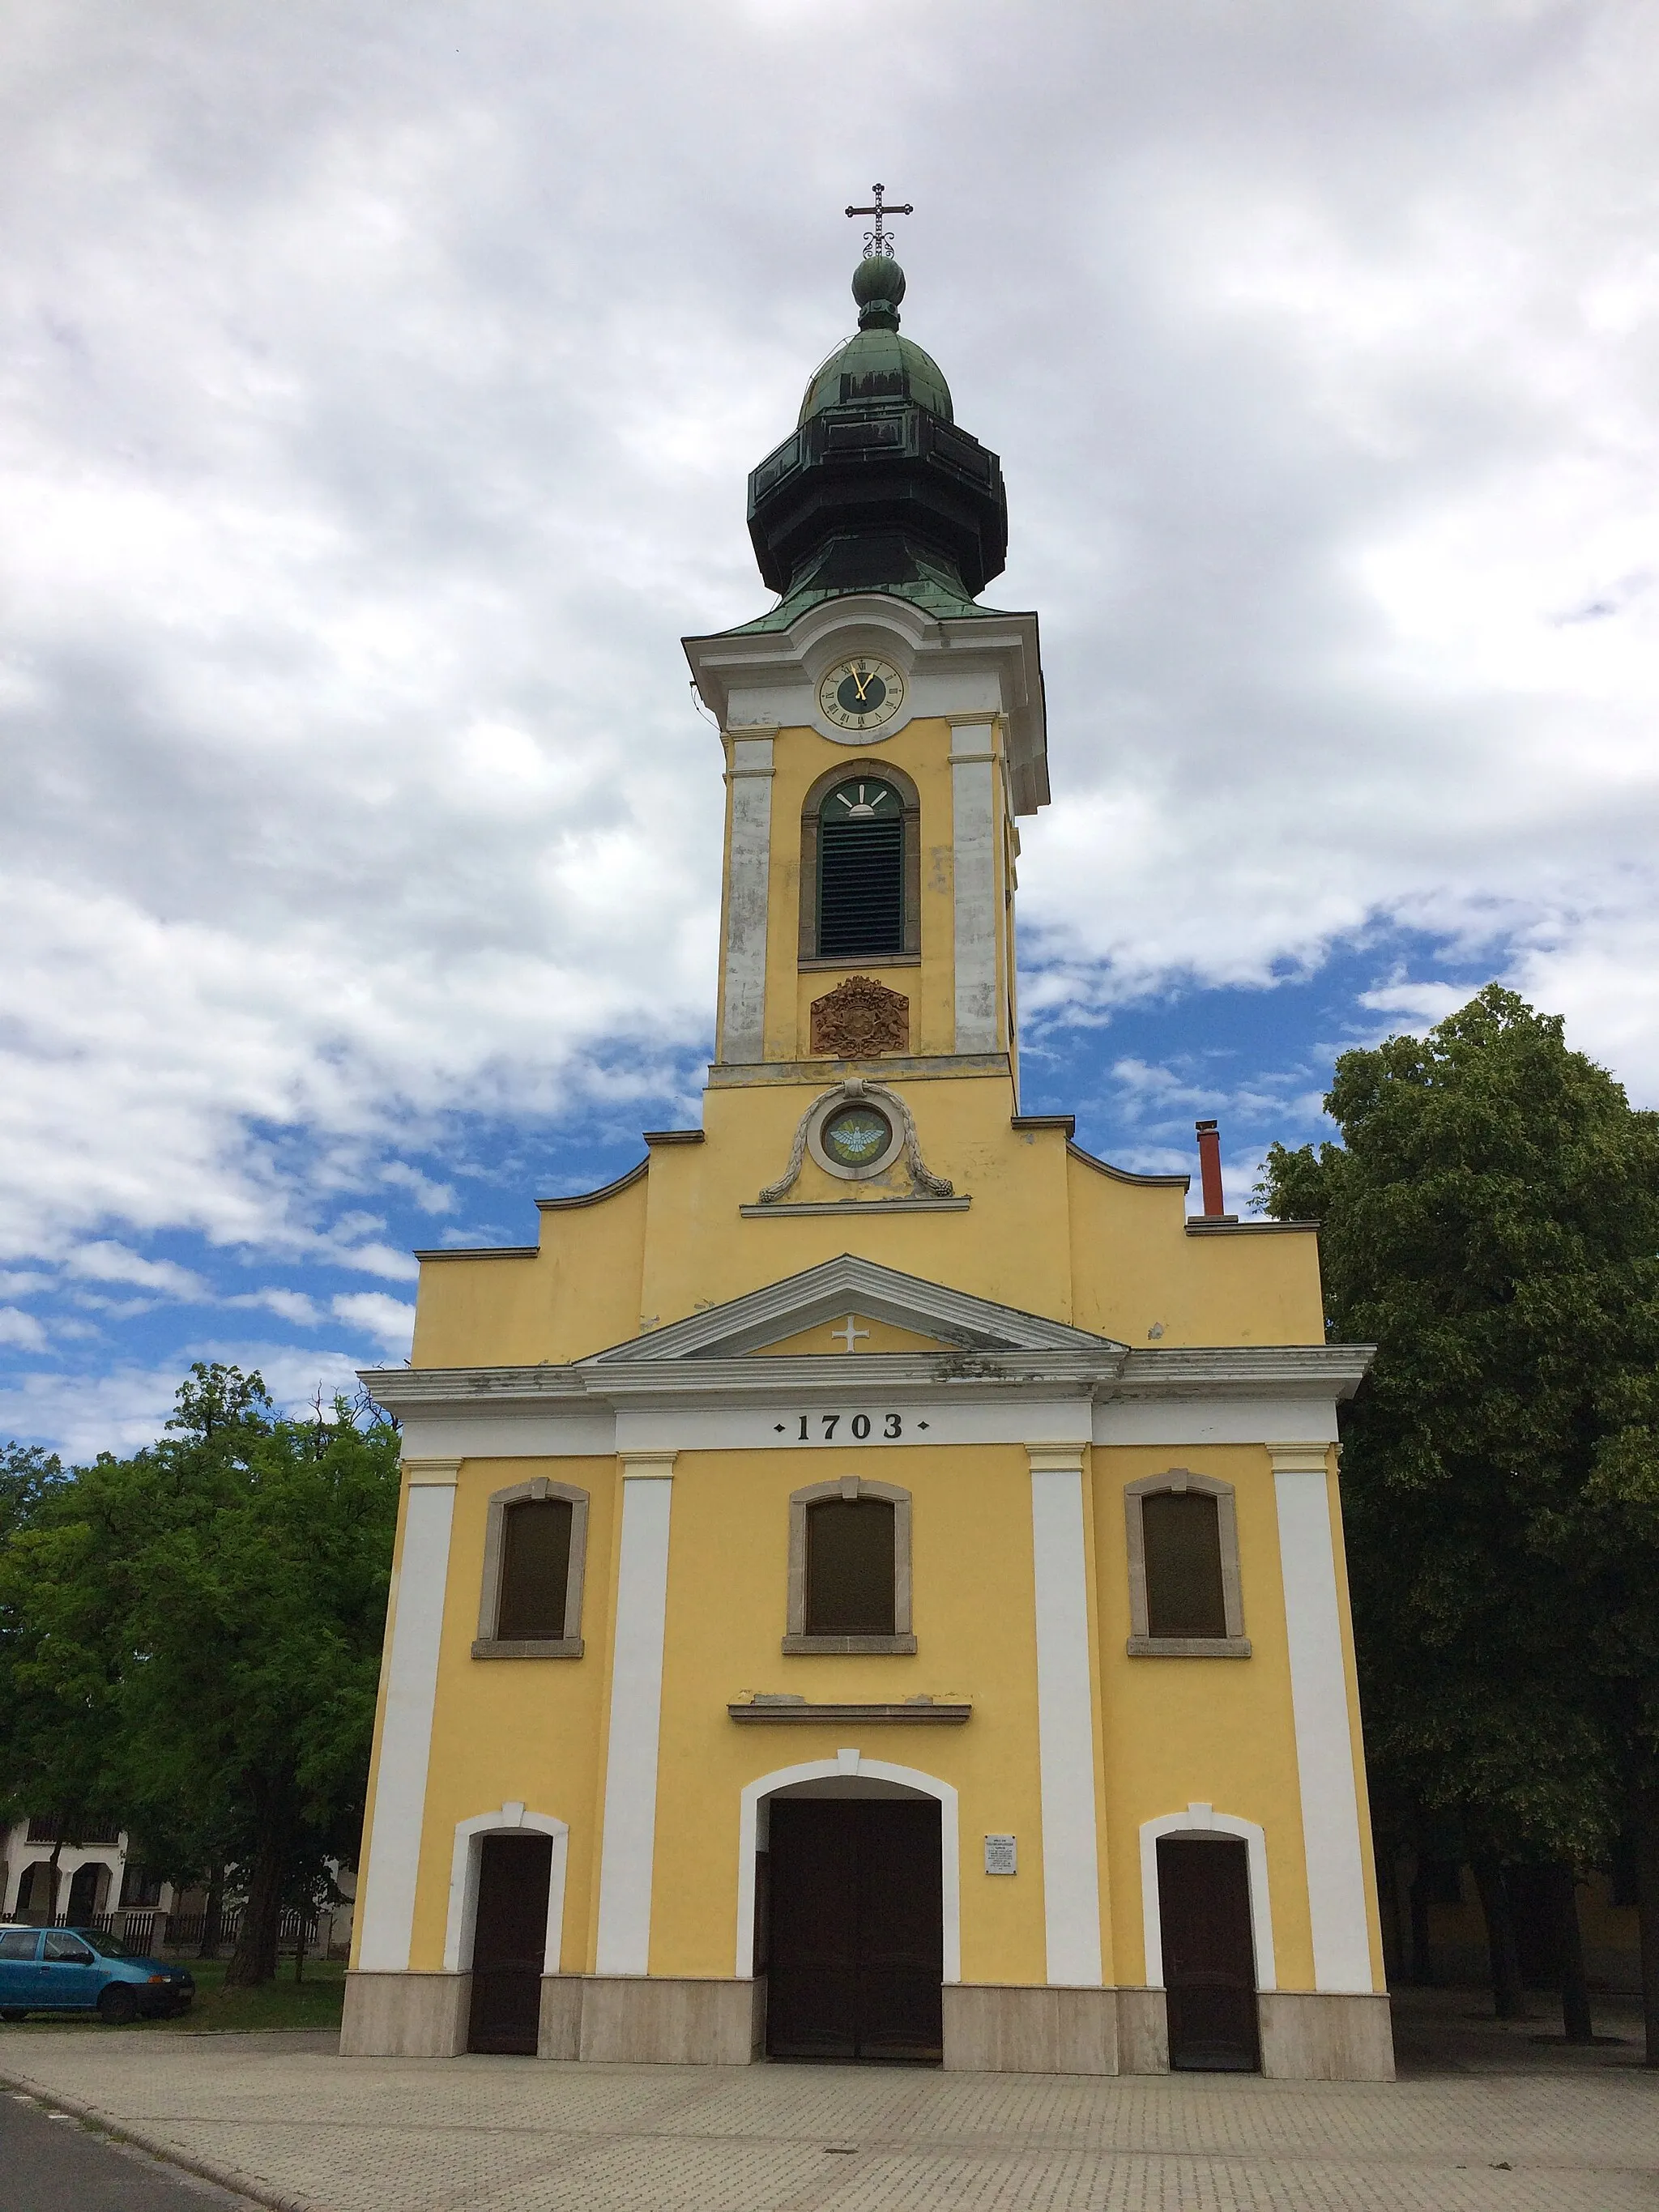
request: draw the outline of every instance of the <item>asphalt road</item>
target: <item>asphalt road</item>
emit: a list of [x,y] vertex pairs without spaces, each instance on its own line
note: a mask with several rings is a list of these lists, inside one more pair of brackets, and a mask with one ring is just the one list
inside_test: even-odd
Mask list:
[[247,2200],[161,2164],[137,2149],[118,2145],[65,2115],[53,2117],[32,2100],[14,2094],[0,2094],[0,2204],[5,2212],[252,2212]]

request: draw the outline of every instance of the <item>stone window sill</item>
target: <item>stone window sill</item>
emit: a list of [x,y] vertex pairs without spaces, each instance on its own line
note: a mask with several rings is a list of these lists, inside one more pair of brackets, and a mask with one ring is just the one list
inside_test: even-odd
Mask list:
[[1176,1658],[1246,1659],[1252,1656],[1252,1647],[1249,1638],[1190,1638],[1133,1636],[1127,1639],[1126,1647],[1128,1656]]
[[800,972],[862,971],[870,969],[919,966],[922,957],[919,951],[872,954],[862,957],[836,957],[804,956],[799,958],[798,966]]
[[471,1656],[476,1659],[580,1659],[583,1655],[583,1639],[579,1638],[517,1639],[478,1638],[471,1644]]
[[781,1651],[788,1656],[915,1655],[918,1647],[915,1634],[828,1635],[823,1634],[787,1635],[781,1640]]

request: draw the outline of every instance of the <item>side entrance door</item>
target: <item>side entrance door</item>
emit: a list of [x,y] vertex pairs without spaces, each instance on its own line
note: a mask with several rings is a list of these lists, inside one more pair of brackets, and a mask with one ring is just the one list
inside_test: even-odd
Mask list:
[[1227,1838],[1172,1837],[1158,1841],[1158,1889],[1171,2069],[1257,2071],[1260,2063],[1254,1952],[1246,1844]]
[[484,1836],[481,1840],[468,2040],[469,2051],[535,2055],[538,2045],[541,1978],[544,1966],[552,1844],[548,1836],[517,1833]]
[[942,1899],[939,1807],[932,1800],[777,1799],[770,1807],[769,1938],[768,1948],[768,2050],[776,2057],[938,2062],[942,2053]]

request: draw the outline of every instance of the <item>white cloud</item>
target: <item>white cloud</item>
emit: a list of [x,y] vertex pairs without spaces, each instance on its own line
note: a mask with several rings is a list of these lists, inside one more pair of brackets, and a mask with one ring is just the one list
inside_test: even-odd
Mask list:
[[0,1254],[125,1253],[128,1273],[77,1276],[184,1299],[196,1278],[119,1240],[185,1230],[220,1248],[406,1283],[414,1266],[378,1221],[334,1218],[379,1190],[452,1212],[451,1188],[404,1163],[459,1109],[543,1122],[681,1089],[712,1021],[721,793],[718,744],[689,703],[678,638],[762,610],[742,521],[744,473],[789,428],[806,371],[847,327],[854,234],[837,210],[902,147],[912,217],[905,325],[945,367],[963,420],[1005,457],[1014,563],[988,598],[1043,614],[1055,805],[1024,831],[1023,909],[1033,1023],[1089,1021],[1181,979],[1262,987],[1378,922],[1480,945],[1648,1098],[1659,1097],[1659,267],[1650,220],[1659,55],[1645,11],[1611,0],[1442,9],[1012,9],[980,0],[848,1],[843,39],[880,41],[882,96],[817,144],[800,131],[823,27],[812,12],[628,0],[605,10],[147,9],[143,40],[89,0],[17,0],[0,112],[0,172],[15,204],[0,338],[11,367],[0,447],[0,668],[11,860],[0,883]]
[[27,1351],[45,1350],[47,1343],[46,1332],[37,1317],[16,1307],[0,1306],[0,1344],[12,1345]]
[[229,1307],[266,1310],[296,1326],[316,1327],[320,1316],[313,1299],[303,1293],[278,1286],[265,1286],[252,1293],[239,1294],[222,1301]]
[[379,1179],[382,1184],[405,1188],[422,1211],[432,1213],[453,1211],[456,1202],[453,1188],[428,1177],[406,1163],[394,1161],[386,1164],[380,1170]]
[[210,1294],[201,1277],[173,1261],[148,1260],[114,1240],[100,1240],[79,1246],[68,1253],[64,1271],[72,1278],[106,1283],[130,1284],[181,1300],[197,1301]]
[[402,1358],[409,1352],[415,1317],[416,1307],[379,1291],[337,1295],[331,1302],[334,1316],[374,1337],[388,1354]]

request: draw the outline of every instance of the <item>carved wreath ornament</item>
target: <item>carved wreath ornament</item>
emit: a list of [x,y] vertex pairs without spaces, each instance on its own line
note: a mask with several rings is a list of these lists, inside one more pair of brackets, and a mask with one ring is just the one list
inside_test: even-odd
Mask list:
[[[939,1198],[953,1196],[953,1183],[928,1171],[922,1159],[915,1122],[908,1105],[896,1091],[878,1083],[855,1078],[837,1084],[815,1099],[800,1118],[785,1175],[757,1193],[759,1204],[769,1205],[782,1200],[797,1183],[809,1146],[818,1164],[833,1175],[857,1180],[882,1171],[902,1155],[915,1195]],[[864,1107],[866,1115],[887,1122],[889,1140],[870,1154],[867,1163],[857,1165],[833,1159],[824,1149],[823,1136],[828,1131],[833,1142],[834,1126],[854,1106]]]
[[814,1057],[860,1060],[886,1052],[908,1052],[908,999],[872,978],[854,975],[811,1005],[811,1052]]

